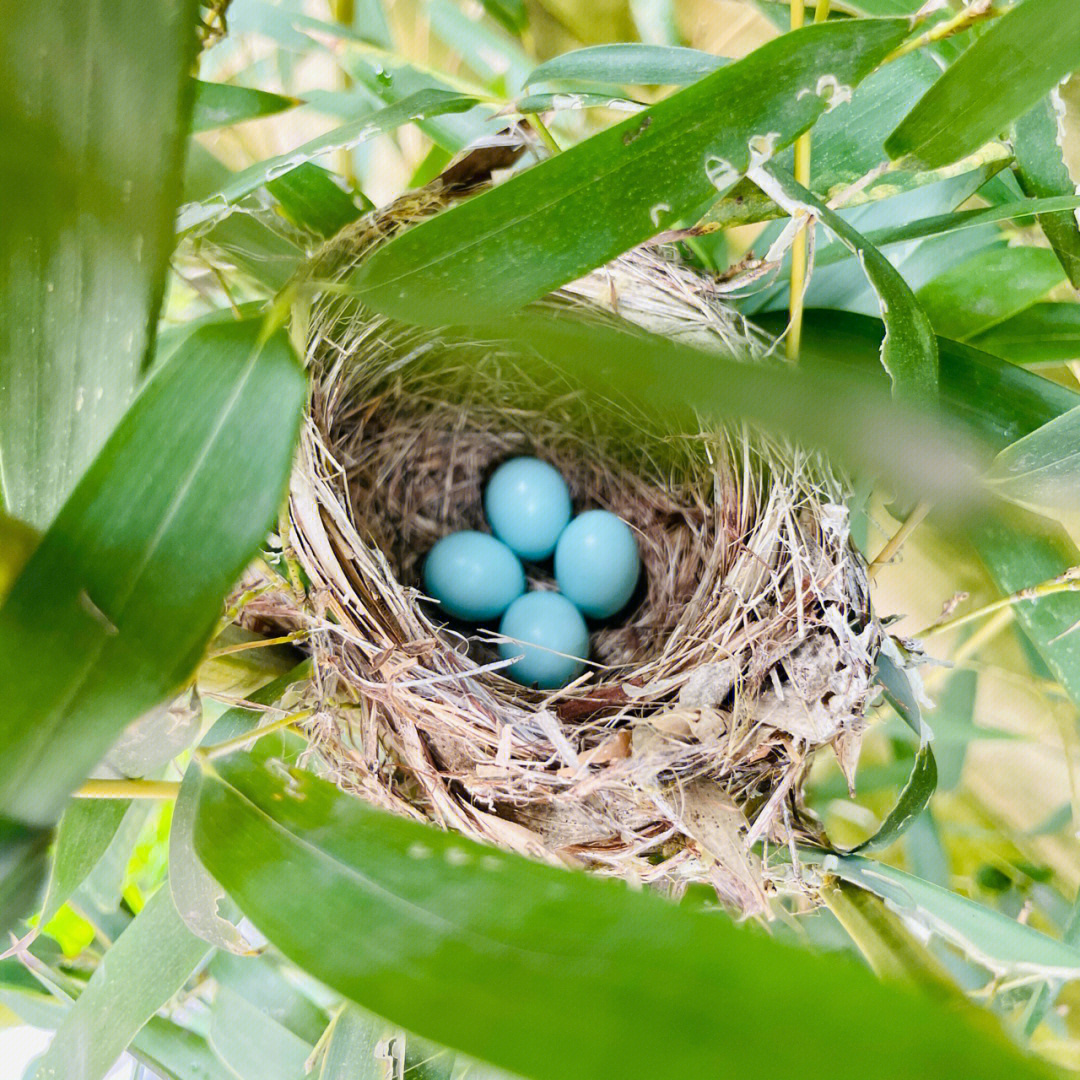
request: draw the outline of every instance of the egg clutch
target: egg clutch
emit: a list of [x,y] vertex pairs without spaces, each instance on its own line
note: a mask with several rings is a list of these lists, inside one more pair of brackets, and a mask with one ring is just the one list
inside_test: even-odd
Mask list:
[[[558,470],[537,458],[517,457],[505,462],[494,471],[484,492],[484,511],[494,535],[476,531],[458,531],[438,540],[426,558],[423,573],[425,590],[447,614],[464,621],[485,622],[500,618],[500,654],[507,659],[518,657],[505,672],[522,685],[554,690],[582,673],[589,650],[589,631],[584,616],[601,620],[621,612],[635,591],[642,566],[633,530],[620,518],[605,510],[588,510],[573,518],[569,489]],[[528,591],[523,562],[539,563],[552,557],[557,591]]]

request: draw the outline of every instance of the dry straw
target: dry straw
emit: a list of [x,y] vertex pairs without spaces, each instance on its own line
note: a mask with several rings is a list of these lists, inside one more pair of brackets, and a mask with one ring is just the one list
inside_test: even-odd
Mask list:
[[[378,317],[331,283],[342,281],[378,243],[444,207],[485,179],[491,156],[481,151],[435,184],[365,218],[328,244],[308,271],[322,292],[311,313],[308,355],[314,389],[290,496],[286,550],[307,577],[306,590],[271,589],[247,606],[248,620],[310,630],[318,709],[309,726],[315,752],[337,785],[378,805],[538,858],[645,882],[677,896],[693,882],[710,883],[724,901],[745,913],[760,912],[778,880],[756,852],[817,832],[801,805],[801,784],[816,750],[831,744],[849,775],[857,757],[882,629],[870,611],[865,566],[850,542],[840,484],[816,458],[732,426],[665,432],[624,404],[584,399],[555,375],[546,380],[498,345],[461,341]],[[449,625],[419,591],[421,559],[436,539],[457,528],[484,528],[480,497],[485,478],[500,461],[522,452],[546,458],[566,476],[577,508],[606,507],[637,530],[647,581],[627,618],[595,629],[587,674],[563,690],[533,693],[504,677],[491,632]],[[615,319],[716,350],[762,354],[766,347],[723,302],[716,283],[680,266],[660,246],[631,252],[548,298],[570,318]]]

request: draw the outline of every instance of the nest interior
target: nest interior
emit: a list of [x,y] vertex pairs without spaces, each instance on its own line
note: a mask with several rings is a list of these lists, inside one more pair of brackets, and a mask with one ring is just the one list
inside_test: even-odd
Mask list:
[[[818,460],[742,428],[661,429],[627,403],[586,397],[562,376],[541,379],[496,344],[462,343],[384,319],[330,289],[312,314],[309,352],[314,394],[291,491],[289,545],[310,581],[306,597],[264,595],[252,612],[310,630],[321,707],[312,725],[315,747],[336,783],[378,804],[529,855],[649,882],[676,895],[691,882],[710,882],[723,900],[746,913],[761,911],[774,881],[753,849],[757,841],[778,845],[815,830],[801,806],[801,784],[814,751],[830,744],[849,774],[857,756],[882,631],[869,606],[864,566],[849,540],[840,484]],[[566,476],[577,510],[600,506],[622,516],[637,533],[644,566],[643,584],[625,615],[592,628],[592,664],[570,687],[541,694],[505,678],[494,649],[495,629],[450,625],[418,589],[421,560],[437,539],[456,528],[485,528],[480,496],[487,474],[504,459],[525,452],[549,460]],[[560,291],[551,301],[570,317],[615,319],[711,348],[761,349],[709,280],[680,265],[661,249],[639,249]],[[437,184],[355,225],[330,245],[314,266],[319,280],[344,280],[376,244],[447,203]],[[529,567],[532,584],[550,588],[550,569]]]

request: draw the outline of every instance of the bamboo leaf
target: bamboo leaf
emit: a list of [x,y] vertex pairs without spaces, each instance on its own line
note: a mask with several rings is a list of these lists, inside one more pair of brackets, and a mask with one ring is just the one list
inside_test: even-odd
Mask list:
[[181,988],[210,951],[207,943],[189,933],[174,909],[167,885],[159,889],[108,951],[106,962],[99,965],[60,1025],[48,1050],[38,1062],[30,1080],[46,1080],[73,1076],[72,1069],[77,1069],[78,1080],[101,1080],[154,1014]]
[[1023,0],[993,22],[944,73],[884,142],[890,158],[912,158],[925,168],[939,168],[972,153],[988,141],[998,136],[1011,121],[1029,110],[1080,64],[1080,25],[1073,0]]
[[1005,448],[996,458],[988,477],[993,490],[1002,497],[1050,517],[1075,520],[1080,512],[1080,404]]
[[1008,246],[1001,244],[986,249],[948,269],[918,290],[916,296],[939,334],[958,340],[965,340],[1005,320],[1044,298],[1049,291],[1064,280],[1065,275],[1054,253],[1044,248]]
[[403,125],[428,117],[463,111],[475,105],[475,99],[460,93],[428,89],[417,92],[395,104],[376,111],[308,141],[293,151],[264,160],[231,176],[221,188],[180,209],[177,228],[182,232],[226,216],[237,202],[269,182],[280,178],[295,168],[335,150],[350,148]]
[[895,911],[922,924],[963,950],[965,954],[997,974],[1054,976],[1072,979],[1080,974],[1080,949],[1054,939],[993,909],[984,907],[965,897],[890,866],[860,856],[812,855],[801,851],[802,858],[818,861],[826,871],[885,899]]
[[130,805],[130,800],[73,800],[65,810],[57,832],[56,847],[46,895],[40,920],[41,925],[47,924],[96,866],[112,841]]
[[196,0],[62,0],[54,5],[6,3],[0,55],[5,91],[0,97],[0,187],[4,206],[0,234],[0,484],[7,511],[40,529],[49,523],[130,403],[142,374],[164,284],[190,103],[188,72],[194,56]]
[[972,338],[971,345],[1017,364],[1054,365],[1080,358],[1080,305],[1073,302],[1047,302],[1035,304],[1011,318]]
[[228,987],[219,987],[210,1016],[209,1042],[214,1051],[240,1080],[304,1080],[306,1062],[313,1048]]
[[205,132],[255,118],[276,114],[295,107],[301,103],[298,99],[241,86],[195,80],[195,90],[191,129],[193,133]]
[[[263,932],[292,960],[356,1002],[420,1034],[535,1080],[588,1080],[612,1074],[631,1080],[669,1076],[744,1075],[760,1064],[761,1045],[768,1044],[771,1074],[825,1080],[864,1080],[867,1060],[876,1060],[881,1080],[903,1080],[962,1073],[988,1080],[1045,1074],[961,1008],[944,1021],[936,1005],[906,990],[884,984],[843,957],[813,955],[778,945],[712,914],[681,908],[618,883],[548,867],[378,810],[297,769],[282,777],[237,754],[205,768],[196,827],[198,853]],[[775,1040],[776,1015],[782,1015],[797,1037]],[[769,1010],[746,1008],[747,1001],[769,1001]],[[852,1026],[855,1015],[883,1020]]]
[[[1056,90],[1016,122],[1013,143],[1016,158],[1013,169],[1022,190],[1027,196],[1044,198],[1076,194],[1076,186],[1064,161],[1064,103]],[[1080,230],[1075,212],[1064,212],[1040,215],[1038,221],[1074,287],[1080,287]]]
[[385,1069],[376,1056],[377,1047],[388,1032],[390,1026],[350,1003],[346,1003],[335,1017],[318,1074],[318,1080],[385,1080]]
[[[260,323],[237,323],[200,329],[152,378],[42,540],[0,609],[0,678],[9,690],[0,723],[0,806],[6,814],[41,824],[57,819],[67,795],[103,756],[125,725],[177,690],[193,671],[219,617],[221,600],[265,535],[283,495],[306,390],[305,379],[283,334],[262,345]],[[249,438],[253,424],[262,432],[258,441]]]
[[550,82],[576,81],[605,83],[619,86],[632,85],[688,85],[730,64],[731,60],[695,49],[672,46],[631,43],[618,43],[592,46],[564,53],[540,64],[528,76],[525,86],[534,86]]
[[358,271],[354,282],[365,301],[383,313],[424,324],[455,323],[493,318],[537,298],[651,236],[702,204],[714,192],[725,193],[755,160],[767,158],[805,131],[831,105],[834,88],[859,83],[906,33],[903,20],[854,20],[815,26],[764,45],[753,54],[532,169],[405,232],[375,252]]
[[935,401],[938,388],[938,354],[936,337],[929,320],[901,275],[885,256],[846,221],[780,169],[767,167],[751,172],[751,176],[760,187],[793,216],[800,211],[812,213],[857,257],[878,297],[885,329],[881,355],[882,363],[891,378],[894,392],[899,399],[916,403]]
[[4,935],[16,931],[19,921],[31,912],[44,886],[48,869],[48,850],[52,837],[52,829],[31,827],[0,816],[0,934]]
[[308,229],[323,237],[330,237],[361,216],[362,211],[373,208],[366,199],[362,207],[333,180],[329,172],[311,163],[305,163],[268,182],[266,188],[279,203],[287,218],[299,227]]

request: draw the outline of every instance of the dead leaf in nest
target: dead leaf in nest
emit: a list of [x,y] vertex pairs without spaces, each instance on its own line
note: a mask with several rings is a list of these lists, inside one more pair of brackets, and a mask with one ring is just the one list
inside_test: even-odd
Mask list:
[[760,860],[746,848],[741,835],[748,825],[744,816],[727,794],[714,782],[700,779],[682,790],[683,809],[680,824],[699,849],[706,860],[714,863],[710,875],[721,899],[737,908],[747,917],[767,910],[767,900],[761,884]]
[[721,705],[735,685],[740,666],[737,658],[728,658],[717,662],[702,665],[693,671],[681,689],[678,696],[679,704],[692,707],[715,706]]
[[855,776],[864,734],[863,729],[848,728],[839,732],[832,742],[833,749],[842,773],[846,781],[849,793],[852,798],[856,796]]

